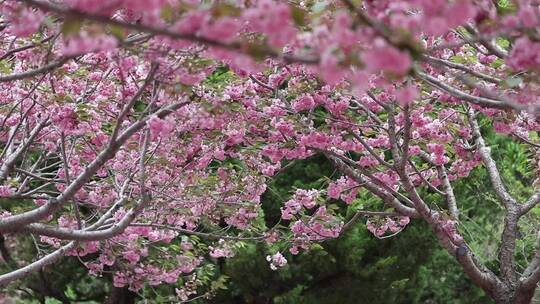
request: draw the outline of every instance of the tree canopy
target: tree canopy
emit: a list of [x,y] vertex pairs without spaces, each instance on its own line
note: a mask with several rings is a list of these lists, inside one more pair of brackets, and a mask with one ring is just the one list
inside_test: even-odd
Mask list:
[[[34,274],[45,276],[44,267],[68,256],[83,265],[91,275],[110,277],[116,290],[108,299],[112,304],[131,293],[166,290],[163,301],[194,301],[216,297],[236,265],[225,261],[241,251],[264,254],[269,271],[280,272],[302,253],[322,250],[341,266],[349,265],[355,275],[369,277],[371,271],[360,258],[370,256],[369,241],[398,242],[395,236],[409,229],[439,248],[436,253],[454,258],[453,265],[496,303],[530,303],[540,278],[540,251],[538,169],[540,158],[539,130],[540,10],[538,1],[443,0],[317,1],[240,0],[222,1],[171,0],[2,0],[0,6],[0,250],[5,267],[0,275],[0,287]],[[426,258],[427,269],[420,270],[402,253],[403,280],[394,283],[402,289],[413,274],[442,266]],[[298,293],[310,279],[289,270]],[[391,257],[369,264],[374,267],[395,264]],[[359,238],[364,247],[333,239]],[[356,255],[342,253],[348,250],[358,251]]]

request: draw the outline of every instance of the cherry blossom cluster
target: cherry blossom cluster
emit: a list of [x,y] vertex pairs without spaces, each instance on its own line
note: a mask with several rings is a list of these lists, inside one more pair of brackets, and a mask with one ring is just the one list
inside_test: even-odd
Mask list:
[[276,253],[272,255],[268,255],[266,258],[267,261],[270,262],[270,267],[272,270],[276,270],[279,268],[286,266],[287,262],[286,258],[279,252]]
[[[6,0],[0,6],[0,196],[7,204],[1,206],[0,233],[16,243],[19,236],[32,234],[51,251],[47,256],[0,276],[0,285],[10,283],[66,255],[85,257],[85,264],[95,276],[112,270],[114,286],[135,290],[161,284],[175,284],[179,299],[186,301],[204,289],[196,271],[216,259],[234,256],[236,240],[262,240],[296,254],[310,248],[310,243],[338,237],[362,216],[368,216],[367,228],[378,238],[403,230],[412,218],[425,221],[451,255],[455,256],[472,280],[500,302],[509,302],[506,296],[529,292],[540,279],[539,254],[526,271],[516,271],[514,252],[519,219],[536,206],[540,197],[531,186],[531,199],[518,203],[506,189],[484,136],[489,129],[524,146],[538,156],[539,106],[539,9],[537,1],[440,0],[388,1],[257,1],[129,0],[107,1],[73,0]],[[499,272],[486,271],[469,251],[459,230],[460,210],[451,184],[481,167],[487,170],[494,192],[505,207]],[[269,179],[287,170],[288,163],[322,154],[337,170],[320,189],[296,189],[281,207],[281,223],[275,227],[265,227],[261,199]],[[377,201],[372,211],[354,209],[357,202],[369,194]],[[279,252],[267,258],[272,270],[285,266],[286,260]],[[341,214],[340,206],[356,212],[351,219]],[[437,196],[441,204],[426,200],[425,193]]]
[[376,221],[368,220],[366,224],[366,228],[377,237],[382,237],[388,232],[393,234],[398,232],[402,230],[411,220],[407,217],[400,217],[395,219],[388,217],[381,221]]

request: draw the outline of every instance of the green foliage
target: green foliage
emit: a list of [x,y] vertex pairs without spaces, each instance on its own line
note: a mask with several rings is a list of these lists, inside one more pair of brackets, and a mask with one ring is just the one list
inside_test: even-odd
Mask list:
[[491,303],[491,300],[484,294],[482,290],[474,286],[470,280],[465,276],[459,264],[442,249],[434,250],[429,260],[421,265],[418,270],[414,296],[409,300],[413,303],[450,303],[454,304],[475,303]]
[[514,1],[510,0],[497,0],[496,3],[497,12],[502,15],[515,13],[517,7]]
[[68,37],[77,34],[80,30],[82,25],[82,21],[81,19],[73,18],[67,18],[63,23],[61,29],[61,33],[65,36],[63,37]]
[[221,66],[216,68],[213,73],[208,76],[203,82],[204,85],[215,89],[222,89],[226,86],[230,84],[234,81],[238,79],[236,75],[226,66]]
[[292,163],[289,163],[282,166],[287,169],[278,174],[272,179],[268,185],[268,189],[263,196],[262,201],[267,225],[270,227],[279,221],[281,214],[279,209],[294,190],[299,188],[312,189],[319,189],[325,185],[328,176],[332,175],[334,171],[330,164],[326,160],[323,156],[318,155],[306,160],[298,160]]

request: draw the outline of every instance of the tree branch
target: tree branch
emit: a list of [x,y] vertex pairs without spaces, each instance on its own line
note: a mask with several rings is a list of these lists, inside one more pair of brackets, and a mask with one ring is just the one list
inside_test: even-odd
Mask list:
[[[244,45],[240,43],[224,43],[219,41],[206,38],[192,34],[186,34],[169,30],[165,28],[158,28],[138,23],[129,23],[118,20],[112,19],[106,16],[100,15],[96,15],[76,10],[63,7],[47,2],[32,0],[20,0],[28,5],[33,6],[42,10],[76,19],[83,19],[97,22],[103,24],[118,26],[128,29],[159,35],[166,36],[171,38],[184,40],[219,48],[237,51],[244,53],[248,53],[249,49]],[[303,58],[285,54],[280,54],[269,48],[262,48],[260,51],[265,55],[271,57],[280,58],[289,63],[296,63],[313,64],[318,63],[318,59]]]
[[476,71],[468,66],[450,61],[434,57],[427,55],[421,56],[425,61],[439,64],[444,65],[448,67],[466,72],[480,79],[493,83],[497,84],[502,81],[500,78],[496,77]]
[[475,141],[478,147],[478,151],[486,168],[495,192],[505,207],[506,211],[504,222],[504,227],[501,239],[500,255],[501,265],[501,272],[505,280],[510,283],[515,283],[517,280],[517,274],[515,270],[515,252],[517,233],[517,224],[519,219],[518,206],[516,201],[508,192],[505,187],[495,162],[491,156],[490,151],[481,135],[480,128],[476,119],[476,114],[472,108],[468,110],[469,123],[471,127]]
[[12,74],[8,75],[0,76],[0,83],[5,82],[24,79],[32,77],[49,72],[63,65],[68,61],[76,56],[69,56],[67,57],[63,57],[45,65],[41,67],[31,70],[19,73]]
[[0,276],[0,286],[4,286],[11,282],[22,278],[32,273],[37,271],[43,267],[55,262],[64,256],[66,252],[72,249],[76,246],[76,242],[71,242],[55,251],[40,259],[26,266],[20,268],[14,271],[1,275]]
[[365,180],[361,175],[357,173],[349,166],[342,160],[336,156],[329,153],[325,153],[325,156],[331,160],[336,166],[338,170],[339,170],[357,182],[364,185],[363,186],[371,192],[376,195],[384,201],[388,206],[392,207],[399,213],[406,216],[413,218],[419,217],[419,215],[415,209],[407,206],[403,204],[395,197],[386,190],[370,181]]
[[473,104],[492,108],[503,109],[512,109],[520,111],[522,110],[526,110],[526,107],[515,105],[513,104],[511,105],[503,101],[476,96],[471,95],[460,90],[445,83],[430,75],[420,71],[417,71],[416,73],[420,79],[424,80],[433,86],[446,92],[453,96],[465,101],[469,102]]
[[[63,206],[84,184],[88,182],[93,175],[109,160],[113,158],[124,143],[134,134],[145,126],[151,116],[146,116],[132,125],[121,134],[117,139],[110,142],[109,144],[84,170],[61,194],[44,205],[38,208],[19,214],[3,218],[0,222],[0,233],[10,231],[19,230],[21,227],[40,220],[46,217]],[[163,108],[155,113],[158,117],[163,118],[181,107],[190,103],[190,100],[169,105]]]

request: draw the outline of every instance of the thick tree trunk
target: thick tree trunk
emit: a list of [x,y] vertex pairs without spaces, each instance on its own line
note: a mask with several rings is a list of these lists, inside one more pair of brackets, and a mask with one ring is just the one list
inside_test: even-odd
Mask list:
[[500,304],[529,304],[533,303],[533,297],[535,293],[534,289],[530,290],[522,290],[518,292],[514,292],[508,291],[499,293],[494,296],[495,303]]
[[533,304],[540,304],[540,289],[538,288],[536,288],[534,293],[533,298],[531,302]]
[[518,293],[515,298],[513,303],[516,304],[531,304],[532,302],[535,290],[534,289],[529,291]]

